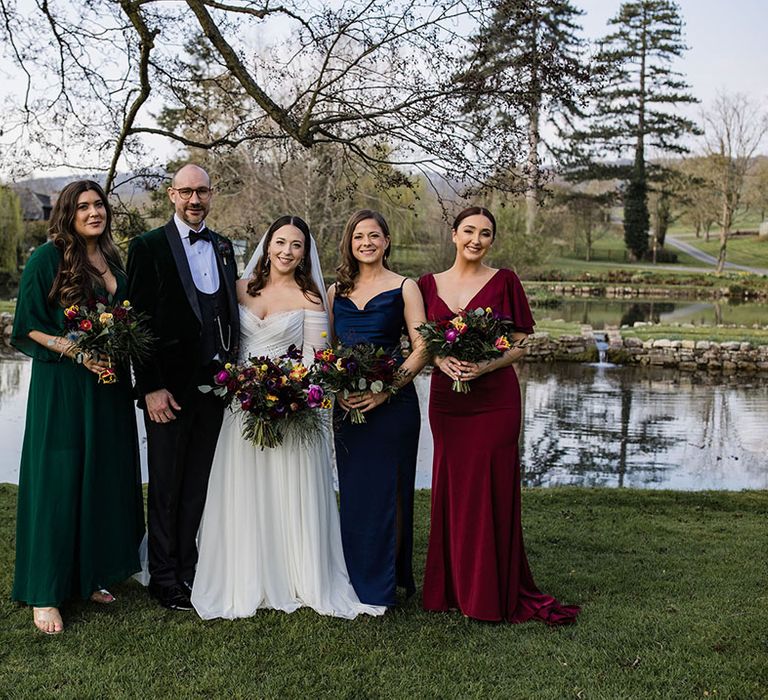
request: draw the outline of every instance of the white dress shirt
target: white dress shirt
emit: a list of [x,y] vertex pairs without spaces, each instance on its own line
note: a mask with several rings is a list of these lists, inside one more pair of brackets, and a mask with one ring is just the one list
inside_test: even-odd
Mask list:
[[[191,227],[174,214],[174,221],[179,232],[184,250],[188,261],[194,283],[197,289],[204,293],[211,294],[217,291],[219,287],[219,274],[213,244],[204,240],[197,240],[194,245],[190,244],[189,236]],[[206,227],[204,220],[196,230],[199,231]]]

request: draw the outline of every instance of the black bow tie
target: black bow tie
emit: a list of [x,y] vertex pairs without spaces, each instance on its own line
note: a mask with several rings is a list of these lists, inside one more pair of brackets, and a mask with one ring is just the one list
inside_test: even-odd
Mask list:
[[190,230],[189,237],[190,245],[194,245],[198,241],[202,240],[206,241],[211,242],[211,233],[207,228],[203,228],[199,233],[193,230]]

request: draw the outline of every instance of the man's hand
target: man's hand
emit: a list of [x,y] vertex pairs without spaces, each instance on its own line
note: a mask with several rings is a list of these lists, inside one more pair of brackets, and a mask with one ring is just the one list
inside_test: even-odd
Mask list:
[[167,423],[177,418],[173,411],[180,411],[181,409],[170,392],[163,388],[149,393],[145,395],[145,400],[148,414],[151,420],[158,423]]

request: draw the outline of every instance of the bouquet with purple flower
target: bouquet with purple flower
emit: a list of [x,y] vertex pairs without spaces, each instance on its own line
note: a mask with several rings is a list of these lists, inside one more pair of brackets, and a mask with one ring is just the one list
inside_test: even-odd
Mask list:
[[282,443],[286,435],[293,434],[300,440],[309,441],[323,428],[322,414],[316,409],[329,409],[332,403],[323,388],[310,380],[308,368],[302,364],[300,350],[292,345],[286,353],[275,359],[264,357],[250,357],[243,365],[226,364],[214,377],[214,386],[200,386],[202,392],[212,391],[227,401],[231,410],[242,412],[242,434],[244,438],[262,449],[276,447]]
[[[452,356],[462,361],[474,363],[499,357],[512,347],[521,347],[524,341],[514,343],[510,341],[511,334],[515,332],[515,327],[512,321],[498,317],[490,307],[461,310],[454,318],[424,323],[416,329],[424,339],[426,351],[433,356]],[[452,390],[465,394],[471,390],[468,381],[454,380]]]
[[93,356],[107,356],[109,367],[99,374],[99,383],[112,384],[118,380],[113,364],[127,366],[131,360],[140,362],[149,356],[154,339],[145,322],[145,316],[134,309],[128,299],[119,304],[112,304],[112,296],[91,298],[86,304],[68,306],[63,312],[65,319],[65,331],[64,338],[71,342],[79,352]]
[[[310,370],[311,379],[330,393],[339,394],[346,399],[353,393],[369,390],[374,393],[385,391],[394,393],[396,389],[395,381],[399,372],[398,364],[392,354],[370,343],[360,343],[353,346],[345,346],[338,344],[332,348],[315,351],[315,360]],[[360,409],[353,409],[349,412],[351,423],[361,424],[366,422],[365,416]]]

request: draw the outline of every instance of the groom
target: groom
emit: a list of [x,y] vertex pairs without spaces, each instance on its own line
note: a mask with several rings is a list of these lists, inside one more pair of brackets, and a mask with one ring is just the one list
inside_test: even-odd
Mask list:
[[210,383],[218,365],[236,358],[239,335],[239,321],[235,291],[236,267],[231,241],[204,227],[214,194],[206,171],[194,164],[186,164],[176,172],[167,193],[175,209],[173,217],[164,225],[132,239],[128,253],[129,298],[136,309],[147,314],[156,342],[154,356],[134,369],[140,406],[144,411],[148,445],[149,489],[148,495],[149,593],[164,607],[174,610],[191,610],[190,595],[197,557],[196,536],[205,501],[208,479],[225,406],[213,393],[201,393],[197,386]]

